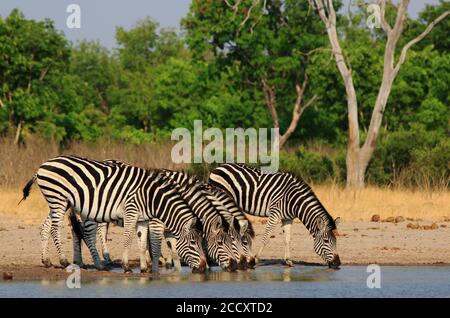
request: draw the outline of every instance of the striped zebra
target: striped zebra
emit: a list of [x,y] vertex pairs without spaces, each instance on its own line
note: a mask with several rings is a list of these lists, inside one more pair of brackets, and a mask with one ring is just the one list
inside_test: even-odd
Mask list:
[[[81,220],[90,220],[100,223],[119,222],[123,220],[124,228],[124,249],[122,259],[122,265],[125,272],[131,272],[128,263],[128,253],[136,228],[144,237],[150,229],[155,228],[158,222],[162,222],[177,238],[177,249],[180,255],[194,271],[204,271],[206,267],[206,260],[201,245],[201,225],[189,206],[177,191],[177,185],[169,179],[162,176],[159,172],[126,165],[118,165],[106,162],[91,160],[74,156],[59,156],[42,164],[35,175],[26,185],[23,190],[23,200],[29,195],[32,185],[36,181],[50,208],[49,216],[44,223],[43,230],[48,225],[59,256],[61,265],[65,266],[69,264],[63,252],[60,233],[64,216],[67,210],[71,209],[80,214]],[[41,230],[42,254],[42,260],[45,266],[51,265],[48,255],[48,237],[45,232]],[[141,271],[147,271],[145,257],[146,245],[140,244]]]
[[220,188],[214,187],[209,184],[205,184],[203,185],[209,196],[211,196],[214,204],[219,205],[221,213],[225,210],[224,217],[232,224],[237,222],[237,226],[230,227],[229,235],[234,239],[232,240],[240,242],[237,247],[239,255],[244,255],[246,260],[246,264],[248,268],[253,269],[255,265],[255,258],[252,252],[252,244],[255,233],[251,223],[247,218],[242,210],[229,195]]
[[[231,271],[236,270],[236,262],[231,247],[233,243],[227,232],[229,227],[228,222],[221,215],[210,201],[209,201],[200,188],[201,185],[198,180],[182,172],[170,172],[167,170],[159,170],[161,178],[168,178],[178,185],[177,190],[186,201],[193,211],[203,224],[203,236],[207,251],[209,256],[221,266],[224,270]],[[174,239],[173,235],[164,230],[164,224],[160,222],[153,225],[156,228],[155,233],[164,233],[175,254],[177,245],[170,241]],[[98,258],[98,253],[92,253],[95,248],[92,244],[96,237],[95,231],[83,231],[85,234],[83,238],[86,242],[91,244],[89,248],[94,259]],[[163,236],[152,237],[151,242],[152,256],[155,252],[152,249],[159,248],[159,253]],[[106,160],[107,163],[126,167],[126,163],[116,160]],[[147,244],[145,236],[138,229],[139,244]],[[85,221],[84,227],[92,228],[94,226],[91,221]],[[80,258],[78,249],[74,249],[75,260]],[[180,267],[177,257],[174,254],[176,268]],[[148,252],[145,256],[148,264],[150,262]],[[106,235],[101,232],[101,236]]]
[[[239,215],[242,219],[237,219],[211,190],[209,186],[196,178],[183,171],[175,171],[165,169],[167,170],[162,170],[168,177],[179,183],[189,182],[194,184],[191,199],[188,201],[193,208],[199,218],[203,218],[206,214],[217,215],[224,219],[222,223],[228,223],[228,233],[232,240],[231,248],[232,247],[234,257],[238,260],[238,269],[247,269],[247,256],[248,250],[244,247],[242,238],[239,232],[241,223],[247,227],[249,223],[245,216]],[[246,244],[248,241],[248,236],[243,235]],[[233,211],[237,214],[239,212]]]
[[285,239],[285,260],[289,267],[293,265],[290,256],[290,236],[293,220],[298,217],[314,238],[314,251],[325,260],[330,268],[337,268],[341,265],[336,246],[337,226],[339,219],[333,219],[320,202],[311,189],[304,181],[290,173],[263,173],[258,169],[241,164],[227,163],[213,170],[209,177],[209,183],[226,191],[243,210],[251,214],[262,217],[269,217],[262,241],[262,245],[255,257],[259,257],[268,242],[275,225],[281,220]]
[[[178,184],[193,185],[185,189],[188,202],[193,209],[194,213],[201,219],[208,218],[208,215],[212,216],[219,222],[226,224],[226,222],[234,226],[228,226],[228,232],[232,240],[231,244],[234,257],[239,260],[238,265],[239,269],[247,269],[247,257],[249,260],[249,267],[254,268],[254,257],[250,254],[251,247],[251,243],[254,233],[251,224],[247,219],[240,208],[238,208],[232,199],[221,190],[200,182],[199,180],[182,171],[161,170],[166,176],[172,179]],[[165,231],[164,235],[171,254],[169,254],[167,262],[171,264],[173,257],[175,266],[178,270],[180,266],[177,254],[175,240],[169,231]],[[212,250],[218,246],[221,242],[217,242],[217,237],[208,234],[206,229],[212,225],[204,224],[204,229],[205,241],[208,242],[207,247],[208,253],[213,255],[218,253]],[[100,231],[101,242],[106,245],[105,236],[105,226],[98,229],[98,234]],[[85,236],[90,236],[95,239],[95,231],[83,231],[83,233],[89,233]],[[85,227],[92,228],[91,221],[85,221]],[[107,160],[116,164],[126,164],[122,162]],[[74,255],[79,254],[79,250],[74,250]],[[85,240],[90,241],[88,237],[84,237]],[[221,215],[225,220],[217,217]],[[235,220],[239,221],[237,226]],[[212,259],[220,258],[217,256]],[[230,245],[230,242],[224,245]],[[219,261],[219,264],[224,263]]]

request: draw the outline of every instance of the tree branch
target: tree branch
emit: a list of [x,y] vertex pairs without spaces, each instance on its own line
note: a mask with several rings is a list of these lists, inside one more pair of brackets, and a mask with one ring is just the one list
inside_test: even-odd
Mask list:
[[427,35],[431,32],[433,28],[450,14],[450,11],[447,11],[443,13],[428,25],[426,29],[418,36],[410,41],[403,47],[400,55],[399,60],[396,65],[394,70],[396,74],[397,74],[401,66],[404,62],[408,51],[413,45],[419,42]]
[[276,98],[275,93],[273,87],[269,86],[265,78],[264,80],[264,77],[261,81],[263,88],[264,95],[266,100],[266,104],[271,114],[272,120],[273,120],[274,128],[279,128],[279,123],[278,114],[276,108]]
[[378,3],[378,4],[380,7],[380,19],[381,25],[383,29],[386,33],[389,33],[391,30],[391,28],[387,21],[386,22],[385,15],[386,1],[384,0],[379,0]]

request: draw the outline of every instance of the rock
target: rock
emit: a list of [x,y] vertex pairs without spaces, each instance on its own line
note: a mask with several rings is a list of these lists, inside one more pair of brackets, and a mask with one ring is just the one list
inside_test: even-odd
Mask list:
[[443,218],[444,223],[445,222],[450,222],[450,217],[446,216]]
[[21,225],[20,226],[19,224],[18,229],[25,229],[25,227]]
[[401,216],[397,216],[395,219],[395,223],[398,223],[403,222],[406,220]]
[[358,232],[360,230],[357,228],[352,229],[356,232]]
[[440,228],[439,227],[436,223],[432,223],[431,228],[432,230]]
[[413,218],[409,218],[409,217],[405,219],[408,221],[414,221],[414,219]]
[[423,225],[423,230],[431,230],[432,229],[430,225],[425,225],[424,227]]
[[13,272],[3,272],[3,280],[12,280],[13,278]]
[[7,229],[2,227],[0,227],[0,231],[7,231]]
[[271,235],[270,238],[275,238],[275,235]]
[[382,221],[385,222],[391,222],[391,223],[395,222],[395,217],[389,217],[384,220]]
[[441,224],[440,227],[443,228],[447,228],[447,225],[443,224]]
[[419,229],[419,224],[417,223],[413,224],[415,223],[408,223],[406,227],[412,229]]
[[376,214],[371,217],[371,222],[380,222],[381,218],[380,215]]

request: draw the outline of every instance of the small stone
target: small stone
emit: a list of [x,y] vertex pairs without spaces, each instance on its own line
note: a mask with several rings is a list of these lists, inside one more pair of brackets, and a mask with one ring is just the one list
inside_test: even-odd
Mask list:
[[271,235],[270,238],[275,238],[275,235]]
[[380,222],[381,218],[380,215],[376,214],[371,217],[371,222]]
[[443,224],[441,224],[440,227],[443,228],[447,228],[447,225]]
[[417,223],[413,224],[415,223],[408,223],[406,227],[412,229],[419,229],[419,224]]
[[444,223],[445,222],[450,222],[450,217],[446,216],[443,218]]
[[19,224],[18,229],[25,229],[25,227],[21,225],[20,226]]
[[356,232],[358,232],[360,230],[357,228],[352,229]]
[[429,225],[424,225],[423,228],[425,230],[430,230],[433,228]]
[[7,231],[7,229],[2,227],[0,227],[0,231]]
[[13,278],[13,272],[3,272],[3,280],[12,280]]
[[384,222],[388,222],[392,223],[395,222],[395,217],[389,217],[384,220],[382,221]]
[[408,221],[414,221],[414,219],[409,217],[405,219]]
[[403,222],[406,220],[401,216],[397,216],[395,219],[395,223],[398,223]]
[[431,228],[432,230],[440,228],[439,227],[436,223],[432,223]]

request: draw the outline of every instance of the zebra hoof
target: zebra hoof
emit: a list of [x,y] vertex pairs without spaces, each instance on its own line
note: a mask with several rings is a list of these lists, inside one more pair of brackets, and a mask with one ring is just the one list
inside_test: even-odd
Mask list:
[[70,265],[70,264],[67,259],[60,259],[60,265],[64,268],[65,268]]
[[113,265],[113,263],[111,259],[109,258],[105,258],[103,262],[103,266],[109,266]]
[[286,265],[290,267],[293,267],[294,265],[292,261],[288,259],[286,260],[285,261]]
[[126,266],[124,266],[123,269],[125,274],[128,274],[133,273],[130,267]]
[[51,263],[50,259],[44,259],[46,260],[42,260],[42,262],[45,268],[49,268],[52,267],[52,263]]
[[167,269],[171,269],[172,268],[172,264],[171,264],[168,262],[166,262],[165,267]]

